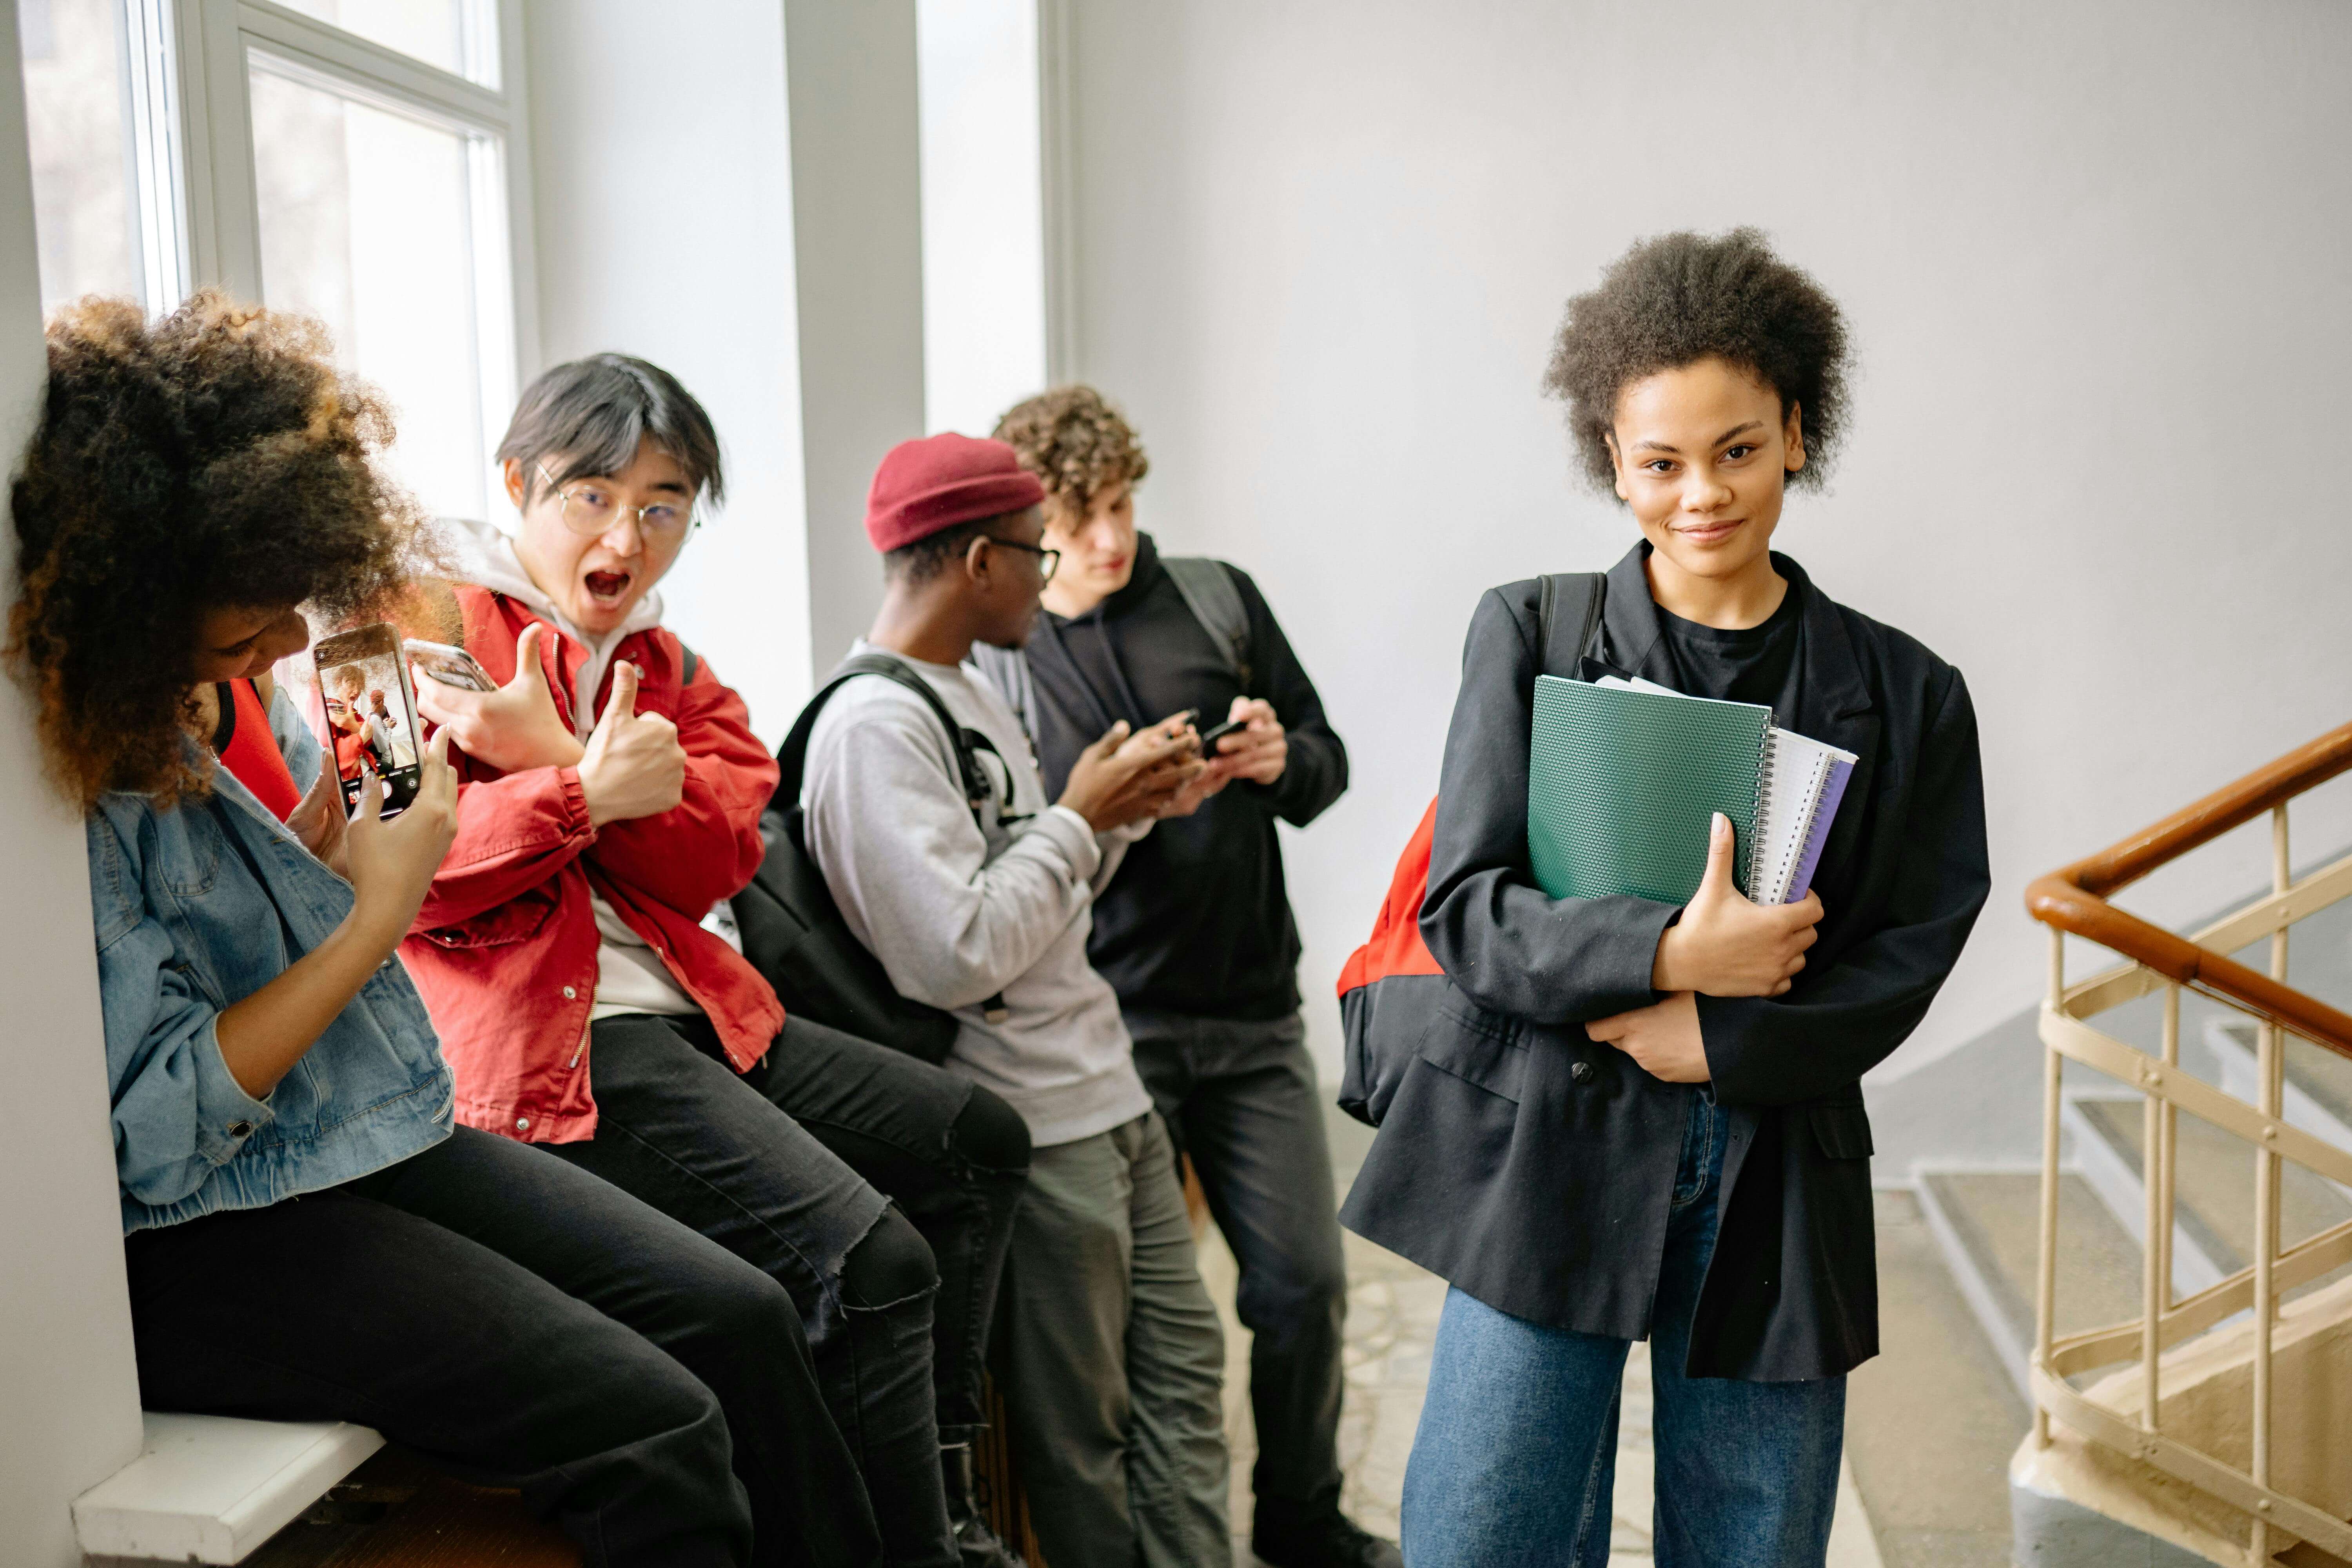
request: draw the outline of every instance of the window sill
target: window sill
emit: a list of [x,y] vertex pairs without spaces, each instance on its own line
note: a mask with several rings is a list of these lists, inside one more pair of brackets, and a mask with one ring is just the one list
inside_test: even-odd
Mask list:
[[140,1457],[74,1501],[73,1513],[80,1548],[90,1557],[233,1565],[270,1538],[383,1445],[373,1429],[341,1423],[278,1423],[227,1417],[149,1412]]

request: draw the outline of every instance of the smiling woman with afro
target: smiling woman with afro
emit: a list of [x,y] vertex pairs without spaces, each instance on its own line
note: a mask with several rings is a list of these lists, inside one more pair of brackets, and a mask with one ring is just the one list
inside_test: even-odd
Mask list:
[[[1364,1105],[1380,1108],[1379,1135],[1341,1213],[1352,1228],[1450,1281],[1402,1502],[1404,1556],[1418,1568],[1605,1559],[1620,1381],[1631,1342],[1649,1339],[1656,1409],[1657,1559],[1662,1567],[1774,1568],[1823,1562],[1839,1473],[1846,1373],[1877,1351],[1868,1126],[1860,1079],[1911,1033],[1958,958],[1990,886],[1975,718],[1959,673],[1912,638],[1836,603],[1772,544],[1790,488],[1815,486],[1846,426],[1846,333],[1836,304],[1748,229],[1643,240],[1568,305],[1545,384],[1564,401],[1582,473],[1625,502],[1642,536],[1612,570],[1515,582],[1488,591],[1474,613],[1440,780],[1419,929],[1443,982],[1400,976],[1351,1044]],[[1674,754],[1632,801],[1656,818],[1646,887],[1542,885],[1530,867],[1530,755],[1579,743],[1577,731],[1534,734],[1536,682],[1622,676],[1771,718],[1780,768],[1847,768],[1810,887],[1787,885],[1803,807],[1773,823],[1693,805],[1697,765]],[[1661,721],[1678,700],[1630,690],[1589,698]]]

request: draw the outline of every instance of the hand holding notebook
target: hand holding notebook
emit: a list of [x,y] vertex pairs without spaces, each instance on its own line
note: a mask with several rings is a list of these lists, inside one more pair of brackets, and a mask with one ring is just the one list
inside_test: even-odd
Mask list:
[[1661,935],[1652,973],[1653,987],[1663,992],[1696,991],[1717,996],[1770,996],[1786,993],[1816,938],[1815,924],[1822,914],[1819,900],[1811,895],[1793,904],[1759,906],[1745,897],[1735,880],[1734,834],[1728,818],[1717,814],[1710,833],[1706,865],[1699,885],[1679,920]]
[[[1714,994],[1772,994],[1798,967],[1820,905],[1806,893],[1854,757],[1771,724],[1768,707],[1688,697],[1652,683],[1609,677],[1592,684],[1545,676],[1536,680],[1529,779],[1528,838],[1531,870],[1545,890],[1557,898],[1628,895],[1683,906],[1691,931],[1662,944],[1666,971],[1656,982],[1662,989],[1700,989]],[[1733,843],[1708,851],[1714,817],[1727,818]],[[1754,929],[1747,914],[1782,916],[1787,931]],[[1802,944],[1781,951],[1801,931]]]

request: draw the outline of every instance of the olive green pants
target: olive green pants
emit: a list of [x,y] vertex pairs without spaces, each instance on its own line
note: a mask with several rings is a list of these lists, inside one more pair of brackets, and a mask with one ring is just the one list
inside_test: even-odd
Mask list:
[[1221,1389],[1225,1352],[1221,1325],[1202,1281],[1167,1131],[1155,1111],[1097,1136],[1033,1151],[1027,1186],[1017,1215],[1003,1306],[1010,1426],[1040,1545],[1052,1568],[1228,1568],[1233,1559],[1228,1518],[1229,1457],[1223,1432]]

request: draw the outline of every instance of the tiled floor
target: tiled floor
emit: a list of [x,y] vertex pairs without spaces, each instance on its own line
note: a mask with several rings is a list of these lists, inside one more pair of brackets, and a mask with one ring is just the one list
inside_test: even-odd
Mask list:
[[[1345,1357],[1347,1383],[1339,1435],[1340,1457],[1347,1477],[1342,1506],[1363,1526],[1392,1539],[1397,1535],[1402,1481],[1428,1377],[1430,1355],[1447,1286],[1412,1264],[1349,1233],[1345,1238],[1350,1289]],[[1621,1416],[1611,1561],[1612,1568],[1633,1568],[1651,1563],[1651,1399],[1646,1345],[1636,1343],[1629,1359]],[[1250,1515],[1249,1468],[1255,1451],[1246,1399],[1247,1338],[1233,1316],[1234,1264],[1213,1229],[1202,1245],[1202,1268],[1227,1328],[1226,1424],[1234,1457],[1233,1518],[1237,1542],[1246,1542]],[[1881,1558],[1850,1475],[1843,1479],[1828,1561],[1831,1568],[1880,1568]],[[1369,1131],[1335,1118],[1331,1128],[1335,1172],[1344,1194],[1369,1142]],[[1256,1561],[1237,1545],[1236,1563],[1249,1565]]]

